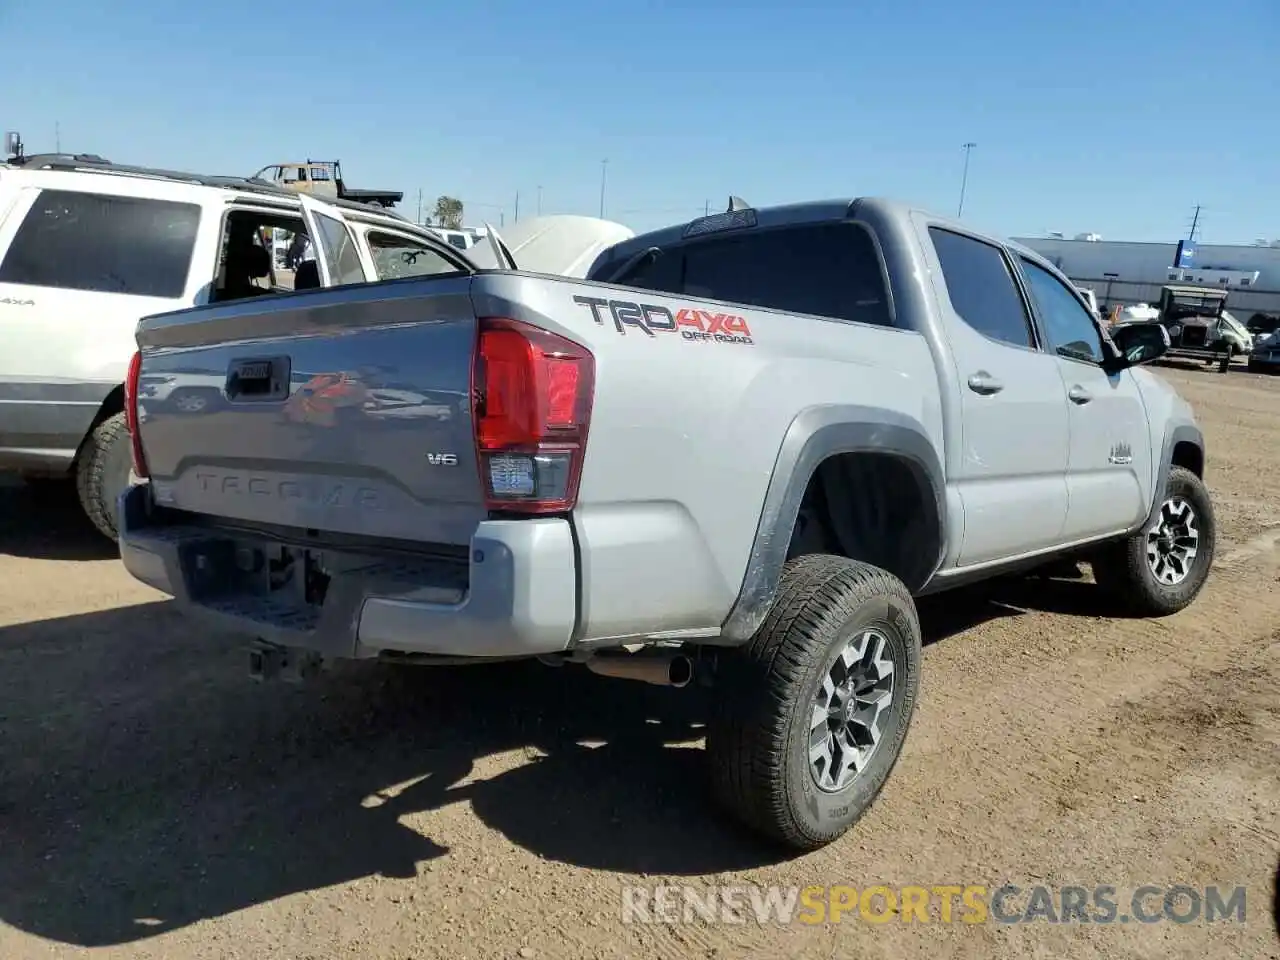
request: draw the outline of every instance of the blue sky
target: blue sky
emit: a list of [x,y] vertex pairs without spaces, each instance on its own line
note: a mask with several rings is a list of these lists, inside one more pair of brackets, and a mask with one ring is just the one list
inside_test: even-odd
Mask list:
[[689,218],[737,193],[754,204],[861,194],[892,195],[954,214],[958,200],[965,141],[974,141],[964,218],[1007,235],[1097,231],[1109,239],[1174,240],[1184,233],[1195,203],[1203,204],[1202,242],[1245,242],[1280,234],[1280,1],[1228,0],[1193,5],[1156,0],[1074,1],[950,0],[738,3],[553,0],[549,2],[249,2],[181,3],[0,0],[5,67],[0,85],[0,128],[21,130],[29,151],[53,148],[56,122],[64,150],[93,151],[118,161],[246,175],[273,161],[297,157],[340,158],[351,185],[405,190],[402,212],[416,213],[417,193],[462,197],[469,222],[511,220],[518,190],[521,216],[534,213],[540,186],[543,212],[598,213],[602,159],[609,159],[605,215],[643,229]]

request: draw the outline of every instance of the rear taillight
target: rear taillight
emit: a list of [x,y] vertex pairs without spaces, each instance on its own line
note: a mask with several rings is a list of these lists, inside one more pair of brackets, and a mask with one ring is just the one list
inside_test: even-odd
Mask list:
[[478,341],[472,376],[473,421],[479,467],[489,509],[542,514],[572,510],[576,502],[588,430],[594,386],[594,358],[586,348],[567,339],[528,324],[501,318],[480,319]]
[[130,363],[124,389],[124,407],[127,427],[131,442],[133,471],[140,478],[148,478],[149,474],[140,438],[138,411],[138,398],[142,355],[139,351],[134,354]]

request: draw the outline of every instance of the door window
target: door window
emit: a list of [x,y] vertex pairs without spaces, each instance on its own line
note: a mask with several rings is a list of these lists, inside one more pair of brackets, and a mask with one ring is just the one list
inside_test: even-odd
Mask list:
[[1058,355],[1086,362],[1101,363],[1105,356],[1098,330],[1089,312],[1063,283],[1045,269],[1022,257],[1022,269],[1038,312],[1051,345]]
[[369,231],[367,238],[378,279],[382,280],[456,273],[462,272],[459,267],[423,243],[398,235],[376,231]]
[[46,189],[39,194],[23,220],[0,267],[0,282],[76,290],[166,298],[180,298],[185,291],[202,209],[196,204]]
[[1034,348],[1035,342],[1026,309],[1003,252],[996,246],[953,231],[930,227],[929,234],[940,263],[947,292],[954,310],[967,325],[990,339],[1021,347]]
[[350,232],[343,223],[322,213],[317,213],[316,218],[326,261],[333,285],[344,285],[365,282],[366,278]]

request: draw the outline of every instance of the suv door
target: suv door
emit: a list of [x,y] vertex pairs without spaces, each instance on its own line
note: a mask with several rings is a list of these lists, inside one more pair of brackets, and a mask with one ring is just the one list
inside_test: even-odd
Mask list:
[[308,233],[316,252],[316,259],[322,286],[327,287],[367,282],[378,278],[370,255],[357,240],[355,233],[339,208],[302,193],[299,198]]
[[1101,365],[1108,354],[1098,327],[1086,306],[1070,287],[1047,269],[1025,257],[1020,257],[1020,268],[1049,347],[1054,353],[1066,393],[1070,446],[1067,469],[1069,503],[1063,538],[1073,541],[1127,531],[1146,514],[1143,492],[1152,473],[1152,454],[1145,408],[1133,375],[1127,371],[1108,374]]
[[1067,511],[1068,416],[1056,357],[1041,351],[1031,316],[1004,248],[951,227],[917,220],[940,312],[944,316],[958,383],[962,441],[957,462],[948,464],[963,507],[964,531],[956,563],[962,567],[1030,554],[1060,544]]

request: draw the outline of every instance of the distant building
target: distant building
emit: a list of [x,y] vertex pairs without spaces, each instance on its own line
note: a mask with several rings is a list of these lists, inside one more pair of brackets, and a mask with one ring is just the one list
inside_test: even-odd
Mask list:
[[1115,305],[1158,301],[1161,286],[1174,282],[1226,288],[1229,292],[1227,307],[1234,314],[1245,319],[1255,312],[1280,313],[1280,241],[1243,245],[1184,244],[1183,265],[1175,266],[1179,251],[1179,243],[1106,241],[1096,234],[1078,234],[1076,239],[1065,239],[1061,233],[1039,238],[1013,238],[1046,257],[1080,286],[1093,289],[1104,311]]

